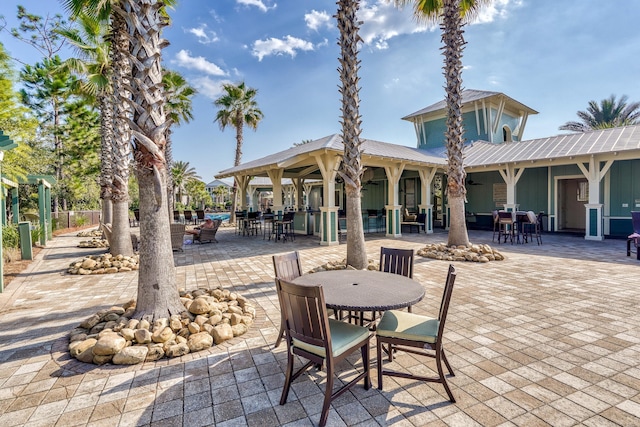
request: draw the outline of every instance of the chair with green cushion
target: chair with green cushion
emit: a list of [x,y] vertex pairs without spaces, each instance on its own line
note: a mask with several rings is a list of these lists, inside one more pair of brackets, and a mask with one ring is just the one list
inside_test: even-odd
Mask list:
[[[397,310],[386,311],[378,324],[376,332],[377,350],[378,384],[379,389],[383,390],[383,375],[393,376],[443,384],[450,401],[456,402],[445,377],[442,362],[445,364],[451,377],[455,375],[446,357],[443,347],[443,333],[452,292],[456,276],[455,268],[450,264],[439,312],[437,319]],[[392,346],[388,352],[389,361],[393,361],[393,350],[398,349],[406,352],[435,358],[438,377],[429,377],[385,369],[382,364],[382,346],[385,344]]]
[[[280,406],[286,403],[291,383],[309,368],[326,364],[326,385],[319,424],[321,427],[326,424],[331,402],[361,380],[364,379],[364,386],[367,391],[370,387],[370,367],[369,346],[371,334],[367,328],[327,318],[324,296],[321,285],[313,286],[298,285],[276,278],[276,284],[286,329],[287,353],[287,365],[285,382],[281,396]],[[346,384],[334,392],[333,387],[335,379],[336,365],[359,349],[363,364],[363,370]],[[306,364],[294,373],[295,355],[308,360]]]

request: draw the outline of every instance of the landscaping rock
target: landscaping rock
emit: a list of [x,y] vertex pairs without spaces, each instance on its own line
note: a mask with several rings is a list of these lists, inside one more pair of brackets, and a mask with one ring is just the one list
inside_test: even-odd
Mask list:
[[[122,306],[116,306],[101,310],[81,323],[69,333],[69,354],[78,360],[87,363],[101,364],[110,363],[124,365],[155,361],[167,357],[179,357],[192,352],[201,351],[245,333],[254,322],[256,310],[254,305],[248,300],[240,295],[221,288],[211,290],[199,289],[190,292],[180,291],[181,301],[186,308],[196,304],[193,310],[154,320],[153,325],[146,320],[131,319],[135,312],[135,301],[130,301]],[[109,254],[103,262],[123,262],[126,257],[119,260]]]

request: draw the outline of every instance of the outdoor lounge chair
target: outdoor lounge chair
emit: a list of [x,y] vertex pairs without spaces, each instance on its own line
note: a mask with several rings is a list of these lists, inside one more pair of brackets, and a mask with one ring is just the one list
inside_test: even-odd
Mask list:
[[[429,317],[397,310],[386,311],[378,324],[376,332],[377,349],[378,389],[383,390],[383,375],[440,383],[444,386],[450,401],[455,403],[455,399],[446,380],[442,364],[444,362],[451,376],[455,375],[446,357],[442,342],[445,323],[456,275],[454,267],[450,264],[439,313],[435,319]],[[405,352],[435,358],[438,376],[432,377],[385,369],[382,363],[382,346],[386,344],[391,346],[388,352],[389,361],[393,361],[394,349],[399,349]],[[416,368],[421,371],[419,364]]]
[[200,243],[212,243],[210,242],[219,243],[215,237],[218,229],[222,221],[220,220],[213,220],[213,228],[201,228],[199,235],[194,236],[194,242],[196,241]]
[[185,224],[190,224],[194,221],[193,214],[191,210],[186,210],[182,213],[184,214],[184,218]]
[[[286,376],[279,404],[285,405],[292,382],[313,366],[326,365],[326,372],[324,396],[319,423],[320,427],[325,426],[332,401],[363,379],[365,391],[371,387],[369,349],[371,334],[367,328],[333,319],[329,319],[326,312],[324,294],[321,285],[314,286],[298,285],[276,278],[276,286],[286,328],[287,356]],[[362,371],[349,376],[349,382],[334,391],[335,375],[337,365],[360,349],[363,367]],[[309,361],[294,373],[294,362],[298,360],[297,356]]]
[[185,224],[174,223],[170,225],[170,230],[172,249],[174,251],[183,251],[183,247],[185,231]]

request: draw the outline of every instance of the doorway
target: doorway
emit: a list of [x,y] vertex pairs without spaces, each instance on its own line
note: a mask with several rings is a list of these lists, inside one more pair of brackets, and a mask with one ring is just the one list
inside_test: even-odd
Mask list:
[[586,229],[586,219],[585,206],[588,202],[588,181],[584,178],[570,177],[572,178],[560,178],[557,182],[557,198],[558,208],[557,231],[566,232],[585,233]]

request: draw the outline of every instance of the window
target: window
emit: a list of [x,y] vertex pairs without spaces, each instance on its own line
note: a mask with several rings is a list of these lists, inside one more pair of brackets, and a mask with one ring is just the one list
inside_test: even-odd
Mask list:
[[506,142],[511,142],[513,141],[512,137],[512,133],[510,129],[506,124],[504,127],[503,125],[503,141]]

